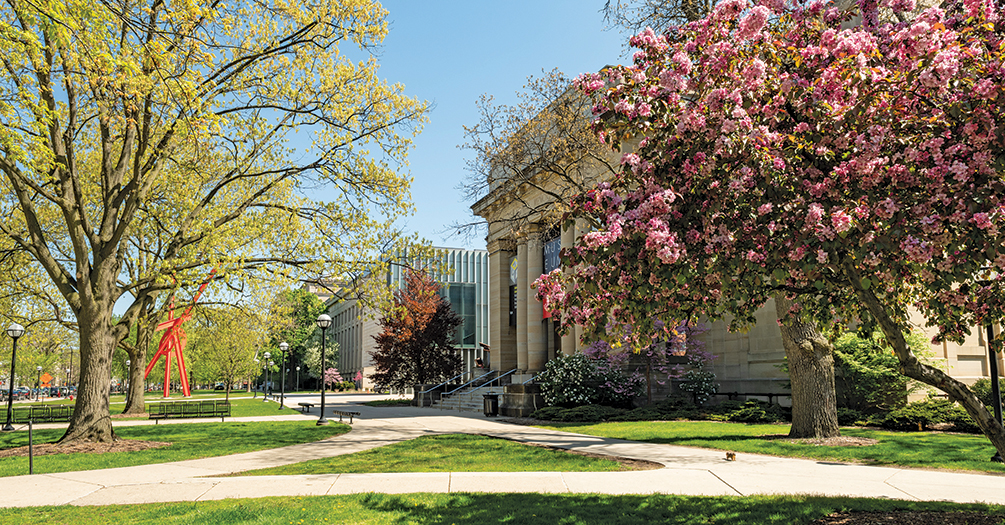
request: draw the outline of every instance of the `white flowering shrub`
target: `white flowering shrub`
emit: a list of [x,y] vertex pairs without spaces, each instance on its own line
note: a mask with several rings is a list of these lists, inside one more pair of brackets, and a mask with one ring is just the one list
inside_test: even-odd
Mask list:
[[633,378],[627,377],[605,360],[594,359],[580,353],[567,356],[561,356],[548,362],[545,370],[535,380],[542,386],[542,394],[547,405],[552,406],[578,406],[594,404],[625,404],[641,392],[641,383]]

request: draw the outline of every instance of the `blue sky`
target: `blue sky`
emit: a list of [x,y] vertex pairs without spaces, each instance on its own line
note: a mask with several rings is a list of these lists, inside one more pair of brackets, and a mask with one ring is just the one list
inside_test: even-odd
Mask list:
[[494,1],[386,0],[381,3],[389,12],[390,31],[380,57],[380,76],[390,82],[404,84],[406,94],[436,104],[409,157],[409,169],[415,180],[411,191],[418,212],[404,224],[407,230],[417,232],[436,246],[485,249],[484,239],[446,238],[439,232],[455,222],[464,222],[470,218],[469,202],[464,202],[457,187],[465,177],[465,160],[473,153],[456,147],[464,142],[462,126],[478,123],[476,102],[482,93],[492,94],[498,103],[512,103],[528,77],[556,67],[571,77],[587,71],[595,71],[608,64],[623,63],[623,43],[627,37],[614,30],[606,30],[602,13],[603,0],[580,0]]

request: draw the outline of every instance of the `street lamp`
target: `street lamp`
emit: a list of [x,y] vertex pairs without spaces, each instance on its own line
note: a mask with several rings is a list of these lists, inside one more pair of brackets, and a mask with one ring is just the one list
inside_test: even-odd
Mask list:
[[321,380],[322,385],[321,392],[321,410],[320,417],[316,424],[320,426],[328,424],[325,414],[325,354],[325,333],[327,328],[332,324],[332,320],[330,316],[326,314],[320,314],[316,321],[317,325],[321,330]]
[[16,357],[17,341],[24,333],[24,329],[21,325],[14,323],[7,328],[6,333],[12,338],[13,342],[11,365],[11,371],[9,379],[8,400],[6,423],[1,431],[13,431],[14,429],[11,423],[12,419],[13,386],[14,378],[14,373]]
[[285,379],[286,375],[285,362],[285,356],[289,346],[286,342],[282,342],[278,345],[281,352],[282,361],[281,368],[283,372],[281,380],[281,398],[279,408],[281,411],[284,407],[285,395]]
[[299,393],[299,372],[301,368],[300,366],[296,366],[296,389]]
[[36,401],[40,401],[41,395],[41,385],[40,378],[42,370],[42,366],[40,365],[36,367],[37,373],[37,384]]
[[269,360],[271,356],[270,352],[265,352],[264,355],[266,369],[265,378],[265,386],[263,390],[263,402],[268,401],[269,389],[269,380],[271,363]]

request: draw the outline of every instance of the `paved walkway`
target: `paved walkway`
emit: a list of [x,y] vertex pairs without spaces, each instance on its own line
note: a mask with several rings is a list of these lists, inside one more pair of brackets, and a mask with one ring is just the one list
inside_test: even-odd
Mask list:
[[[362,412],[350,433],[313,443],[222,457],[101,470],[0,478],[0,506],[123,504],[280,496],[328,495],[367,492],[396,493],[425,492],[500,492],[715,495],[804,494],[1005,504],[1005,476],[956,473],[864,466],[738,453],[737,461],[726,461],[721,451],[634,442],[546,430],[507,423],[475,413],[464,413],[414,408],[374,408],[355,404],[375,397],[336,395],[326,399],[332,408]],[[481,434],[574,450],[664,463],[664,469],[628,472],[588,473],[537,472],[523,473],[416,473],[219,477],[213,476],[345,454],[427,435],[459,432]],[[318,418],[317,407],[311,416],[295,412],[264,418],[233,418],[260,420]],[[286,403],[295,408],[298,401],[313,400],[311,396],[287,396]],[[116,424],[149,424],[144,420]]]

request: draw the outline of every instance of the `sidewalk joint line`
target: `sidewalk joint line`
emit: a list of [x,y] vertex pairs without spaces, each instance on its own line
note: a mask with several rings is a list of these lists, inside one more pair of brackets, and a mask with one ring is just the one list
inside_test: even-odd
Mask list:
[[738,490],[709,468],[705,470],[712,475],[726,486],[735,492],[738,496],[747,496],[747,495]]

